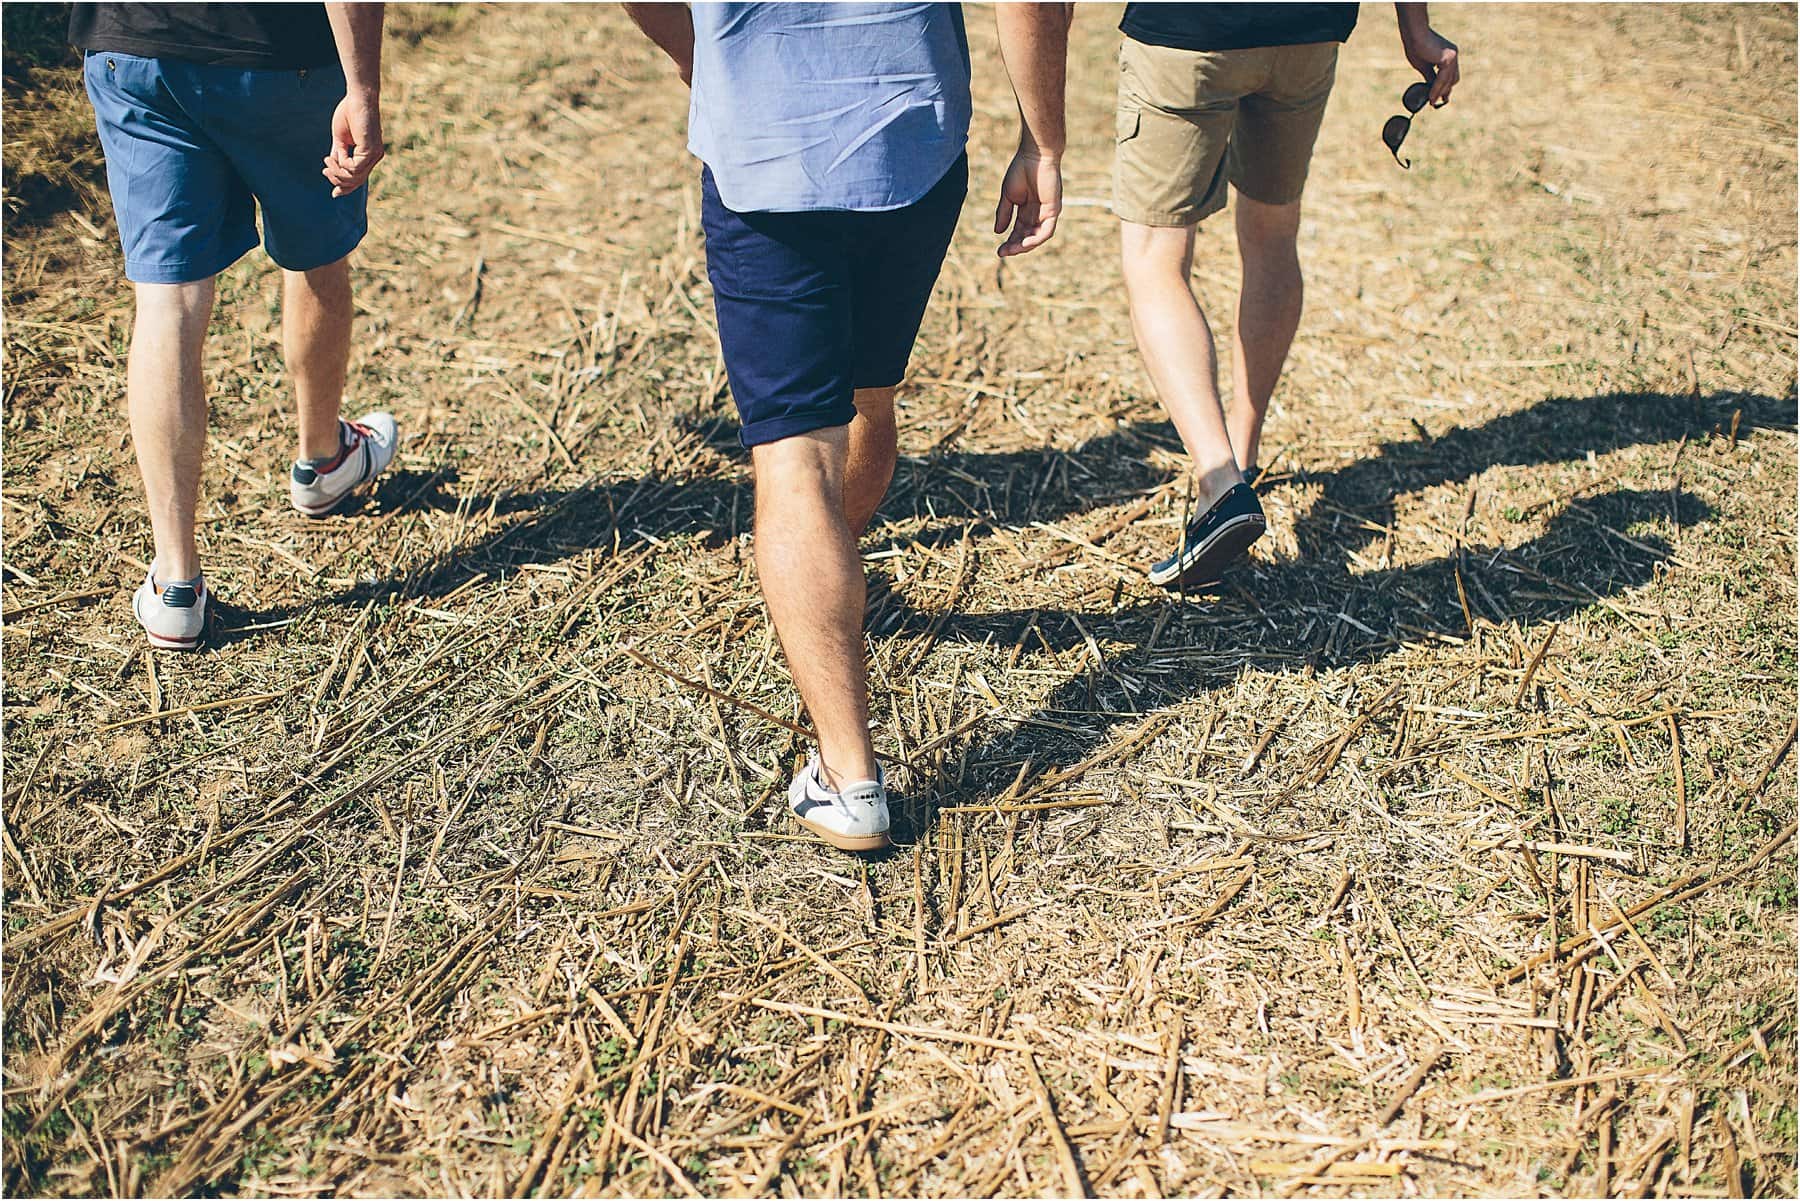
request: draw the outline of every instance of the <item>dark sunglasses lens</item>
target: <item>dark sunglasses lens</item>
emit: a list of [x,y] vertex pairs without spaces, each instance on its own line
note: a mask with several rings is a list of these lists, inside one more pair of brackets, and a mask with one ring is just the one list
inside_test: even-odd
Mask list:
[[1403,116],[1394,116],[1387,121],[1382,132],[1382,140],[1398,162],[1404,167],[1409,168],[1411,164],[1399,158],[1399,150],[1409,132],[1410,118]]
[[1429,85],[1423,81],[1412,83],[1404,92],[1402,102],[1408,113],[1417,113],[1425,106],[1428,100],[1430,91]]

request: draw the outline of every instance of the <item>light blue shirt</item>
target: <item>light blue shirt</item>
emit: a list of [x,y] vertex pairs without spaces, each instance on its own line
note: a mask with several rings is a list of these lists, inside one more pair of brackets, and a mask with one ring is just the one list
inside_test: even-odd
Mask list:
[[691,8],[695,35],[688,149],[710,167],[722,202],[732,211],[883,210],[905,207],[925,196],[964,152],[970,116],[970,59],[960,4],[945,3],[694,3]]

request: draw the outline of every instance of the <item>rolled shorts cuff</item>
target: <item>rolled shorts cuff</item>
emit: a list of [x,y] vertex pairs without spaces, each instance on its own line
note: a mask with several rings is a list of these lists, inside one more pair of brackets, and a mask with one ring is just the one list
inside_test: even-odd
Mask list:
[[903,362],[898,369],[861,370],[853,376],[853,389],[858,390],[896,387],[903,381],[908,364]]
[[1174,228],[1193,226],[1225,208],[1224,199],[1221,197],[1200,205],[1188,207],[1178,211],[1167,211],[1142,208],[1115,198],[1112,208],[1117,219],[1135,224],[1153,227]]
[[285,255],[278,256],[265,240],[265,248],[274,262],[284,270],[300,272],[308,271],[334,263],[345,257],[357,248],[368,233],[366,212],[353,229],[346,232],[345,236],[321,249],[292,261],[283,261],[294,257]]
[[259,244],[254,236],[232,251],[201,260],[189,261],[152,260],[125,258],[124,274],[129,282],[144,284],[181,284],[201,282],[215,277],[234,264]]
[[740,442],[746,449],[823,429],[847,426],[856,416],[855,405],[846,399],[842,404],[803,412],[782,414],[743,425],[740,430]]

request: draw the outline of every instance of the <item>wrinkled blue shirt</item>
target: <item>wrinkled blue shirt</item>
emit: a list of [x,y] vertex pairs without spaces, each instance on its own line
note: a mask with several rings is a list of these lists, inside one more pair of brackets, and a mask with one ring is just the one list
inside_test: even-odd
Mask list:
[[959,3],[801,3],[696,3],[691,6],[695,36],[688,149],[710,167],[722,202],[732,211],[883,210],[903,207],[922,198],[964,152],[971,111],[969,51]]

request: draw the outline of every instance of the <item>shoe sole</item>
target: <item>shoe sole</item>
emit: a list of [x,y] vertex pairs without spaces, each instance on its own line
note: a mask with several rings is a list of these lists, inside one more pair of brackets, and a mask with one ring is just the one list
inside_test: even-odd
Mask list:
[[[198,649],[204,639],[204,627],[200,633],[188,638],[160,634],[152,630],[147,622],[142,619],[138,598],[135,594],[133,600],[133,613],[138,619],[146,637],[153,649],[184,651]],[[203,615],[202,622],[203,628],[206,620]]]
[[328,516],[343,506],[356,493],[354,488],[334,500],[318,506],[306,506],[297,501],[291,502],[294,509],[301,514],[310,518],[318,518]]
[[790,811],[790,815],[798,823],[830,845],[840,850],[856,852],[876,850],[891,846],[889,833],[856,836],[844,835],[827,829]]
[[1243,554],[1267,531],[1266,517],[1248,514],[1233,519],[1221,527],[1192,563],[1174,575],[1159,579],[1152,572],[1150,582],[1166,588],[1183,588],[1203,586],[1219,582],[1225,567]]

